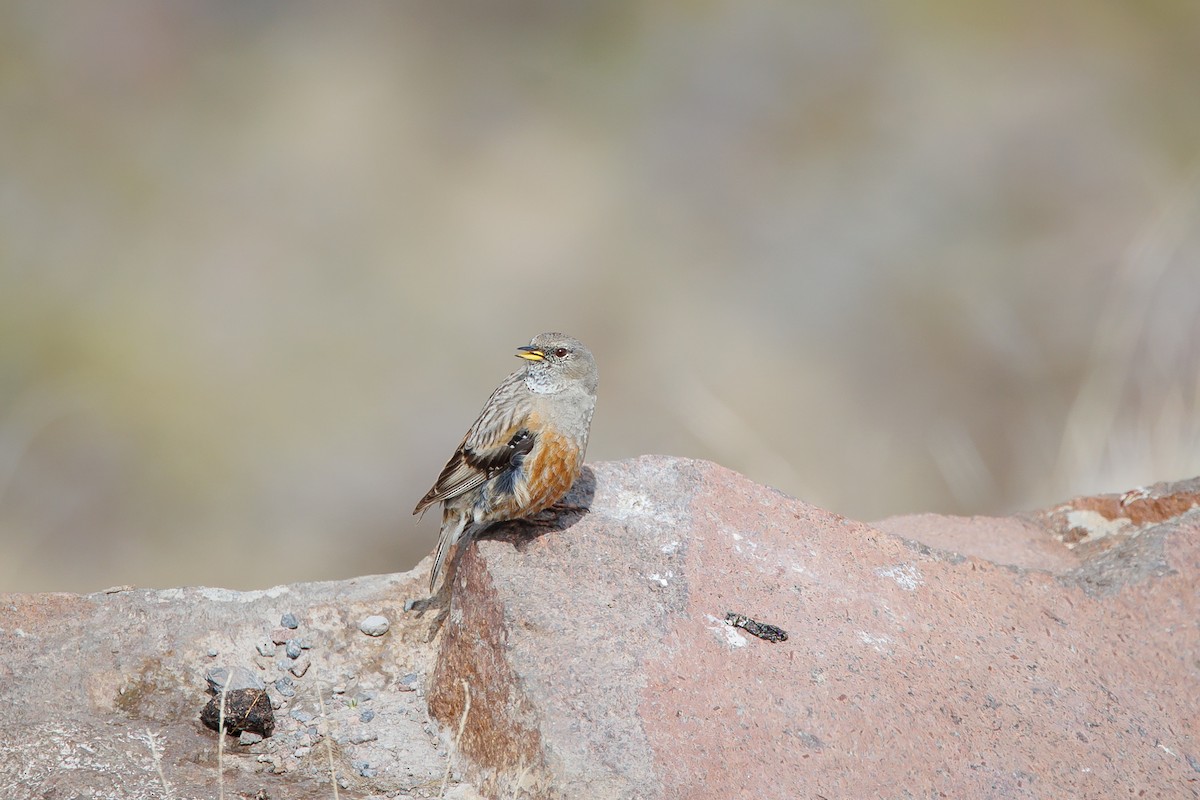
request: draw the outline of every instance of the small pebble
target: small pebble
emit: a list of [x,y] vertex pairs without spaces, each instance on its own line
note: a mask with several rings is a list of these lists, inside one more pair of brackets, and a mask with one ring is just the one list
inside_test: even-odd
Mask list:
[[300,640],[300,647],[305,650],[310,649],[313,647],[312,641],[309,637],[305,637]]
[[228,679],[228,691],[234,691],[242,689],[256,689],[261,691],[264,687],[264,683],[256,673],[246,667],[240,666],[228,667],[222,666],[211,669],[206,675],[206,679],[210,693],[219,694],[224,688]]
[[286,642],[285,649],[285,653],[289,659],[295,659],[300,656],[302,649],[299,640],[295,639],[290,639]]
[[274,683],[275,687],[284,698],[289,698],[295,695],[294,683],[289,676],[285,675],[277,679]]
[[276,645],[270,641],[264,639],[256,644],[256,648],[259,654],[266,657],[270,657],[274,655],[276,647]]
[[344,694],[346,691],[346,685],[338,683],[340,684],[334,684],[331,688],[331,692],[335,694]]
[[397,688],[402,692],[411,692],[417,689],[419,682],[419,676],[415,673],[409,673],[402,678]]
[[315,715],[299,708],[294,708],[289,712],[289,716],[303,724],[305,724],[315,719]]
[[377,776],[377,770],[371,767],[369,762],[358,760],[352,762],[352,767],[357,771],[360,776],[367,778],[372,778]]
[[276,644],[284,644],[288,639],[293,637],[290,630],[280,627],[272,630],[270,634],[270,640]]
[[216,657],[220,652],[215,648],[209,648],[207,651],[207,655],[210,657]]
[[305,757],[311,751],[311,747],[307,746],[302,746],[295,749],[293,754],[297,759]]
[[417,599],[411,598],[406,600],[403,609],[406,613],[412,610],[417,602]]
[[239,737],[239,745],[246,746],[256,744],[264,740],[261,734],[249,731],[243,731]]
[[359,717],[361,722],[365,723],[369,723],[375,718],[376,712],[370,709],[366,709],[360,713]]
[[302,677],[307,671],[311,663],[311,657],[307,654],[303,654],[293,662],[289,671],[297,677]]
[[350,733],[349,738],[350,743],[355,744],[360,744],[377,740],[379,735],[373,731],[358,730]]
[[367,635],[375,637],[384,635],[389,630],[390,624],[386,618],[380,615],[371,615],[362,620],[359,624],[360,631]]
[[285,628],[293,630],[299,628],[299,621],[295,615],[289,612],[282,615],[280,622],[280,625]]

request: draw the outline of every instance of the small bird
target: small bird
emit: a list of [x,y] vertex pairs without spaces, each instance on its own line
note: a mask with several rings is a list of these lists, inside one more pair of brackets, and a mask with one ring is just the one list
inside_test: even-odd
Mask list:
[[598,375],[593,355],[583,343],[563,333],[541,333],[515,355],[529,362],[508,377],[494,391],[428,493],[415,505],[414,516],[438,501],[443,505],[443,521],[429,582],[432,595],[449,550],[473,527],[532,516],[554,504],[567,493],[581,472],[595,406]]

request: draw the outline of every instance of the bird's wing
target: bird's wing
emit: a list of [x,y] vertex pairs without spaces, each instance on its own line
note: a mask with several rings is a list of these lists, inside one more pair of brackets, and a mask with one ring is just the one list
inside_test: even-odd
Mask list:
[[519,372],[512,375],[494,392],[485,405],[484,410],[460,443],[454,454],[446,464],[434,485],[416,506],[413,513],[417,514],[434,503],[459,496],[477,487],[512,464],[515,459],[529,452],[536,442],[537,434],[528,427],[531,408],[522,379],[523,374]]

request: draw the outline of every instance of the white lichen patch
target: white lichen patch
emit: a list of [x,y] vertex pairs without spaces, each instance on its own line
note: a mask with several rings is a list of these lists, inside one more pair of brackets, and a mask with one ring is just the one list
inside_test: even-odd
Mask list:
[[879,653],[888,654],[892,651],[890,647],[892,640],[885,635],[873,635],[865,631],[858,631],[858,636],[861,641]]
[[723,525],[721,528],[722,533],[729,536],[732,541],[732,545],[733,551],[740,555],[746,555],[756,559],[763,560],[766,558],[757,553],[761,543],[748,535],[744,535],[732,527]]
[[654,573],[649,574],[647,577],[651,584],[657,588],[666,588],[669,584],[670,580],[674,577],[673,571],[667,570],[664,574]]
[[706,620],[710,623],[707,627],[719,641],[731,648],[737,648],[744,647],[748,644],[748,640],[738,632],[738,630],[724,621],[711,615],[706,615]]
[[1098,512],[1090,509],[1070,509],[1066,515],[1068,530],[1079,530],[1085,532],[1085,536],[1065,543],[1068,548],[1072,548],[1084,542],[1092,542],[1121,532],[1132,524],[1130,520],[1122,517],[1110,520]]
[[619,493],[605,510],[607,516],[617,520],[626,521],[633,519],[641,521],[652,520],[665,527],[673,527],[678,525],[679,521],[678,517],[664,510],[662,504],[652,499],[649,495],[626,491]]
[[888,567],[883,567],[876,569],[876,576],[891,579],[905,591],[915,591],[919,586],[924,585],[923,575],[914,565],[903,563]]

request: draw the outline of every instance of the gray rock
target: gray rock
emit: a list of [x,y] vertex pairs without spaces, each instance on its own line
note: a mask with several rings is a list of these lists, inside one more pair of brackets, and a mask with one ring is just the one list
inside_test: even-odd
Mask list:
[[359,630],[369,636],[376,637],[381,636],[387,633],[390,627],[389,621],[386,617],[379,615],[372,615],[363,619],[359,624]]
[[[707,463],[652,458],[590,466],[569,502],[591,506],[588,515],[565,513],[548,527],[506,526],[465,547],[450,605],[401,615],[402,598],[424,594],[428,564],[410,573],[248,592],[209,589],[133,590],[111,595],[38,594],[0,596],[1,786],[21,797],[164,797],[152,750],[179,797],[213,783],[217,734],[197,726],[197,677],[208,670],[207,647],[219,631],[221,652],[252,658],[265,619],[277,619],[281,604],[305,610],[305,633],[321,645],[294,703],[310,710],[322,696],[331,733],[361,730],[364,710],[345,700],[375,686],[376,738],[334,754],[356,797],[423,797],[442,782],[449,750],[474,786],[451,787],[445,797],[696,798],[892,797],[907,792],[977,798],[1109,797],[1133,787],[1149,796],[1177,797],[1196,776],[1194,658],[1199,649],[1200,481],[1152,488],[1127,497],[1082,498],[1012,520],[969,522],[932,518],[896,523],[894,534],[805,505]],[[319,738],[313,724],[279,713],[276,733],[223,772],[228,797],[253,797],[267,782],[290,800],[329,800],[324,747],[308,750]],[[787,641],[767,642],[723,622],[727,610],[787,631]],[[395,621],[388,636],[366,641],[354,621],[380,612]],[[472,700],[463,736],[457,740],[466,680]],[[266,689],[273,707],[289,707],[273,680]],[[442,724],[428,718],[425,690]]]
[[302,653],[291,665],[289,670],[295,677],[303,677],[311,665],[311,657],[306,653]]
[[282,615],[280,622],[281,627],[288,629],[294,630],[299,627],[299,619],[293,614],[289,612]]
[[209,693],[218,694],[225,688],[229,691],[244,689],[264,689],[265,685],[258,672],[243,666],[220,666],[209,670],[206,677]]

